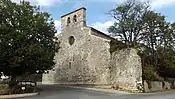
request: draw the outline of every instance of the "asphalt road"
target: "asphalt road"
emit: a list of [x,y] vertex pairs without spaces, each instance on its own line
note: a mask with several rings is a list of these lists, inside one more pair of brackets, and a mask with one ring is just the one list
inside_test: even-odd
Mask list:
[[63,88],[53,85],[42,85],[40,86],[43,90],[44,91],[40,93],[40,95],[32,97],[24,98],[22,99],[175,99],[175,91],[164,92],[150,93],[134,94],[130,94],[112,93],[101,92],[85,90],[79,89],[69,88],[65,88],[61,87]]

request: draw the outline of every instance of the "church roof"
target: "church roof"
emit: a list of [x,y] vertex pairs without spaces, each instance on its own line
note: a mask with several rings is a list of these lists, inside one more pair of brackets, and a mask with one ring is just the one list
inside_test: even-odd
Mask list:
[[96,36],[110,40],[115,40],[115,39],[104,33],[92,27],[90,27],[93,32],[91,34]]

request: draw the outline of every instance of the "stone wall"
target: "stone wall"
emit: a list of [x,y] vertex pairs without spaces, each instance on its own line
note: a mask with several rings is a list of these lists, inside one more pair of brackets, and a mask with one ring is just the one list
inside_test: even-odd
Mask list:
[[151,92],[165,90],[174,89],[175,87],[175,80],[171,80],[173,81],[144,81],[144,92]]
[[[142,87],[142,69],[140,57],[137,54],[137,50],[135,49],[125,49],[115,52],[111,55],[108,48],[105,47],[109,46],[109,42],[106,41],[102,42],[101,39],[97,38],[94,36],[92,36],[93,40],[86,43],[80,46],[77,45],[78,48],[73,48],[67,49],[68,53],[66,52],[65,51],[64,55],[62,51],[59,52],[55,58],[57,63],[54,69],[49,72],[49,74],[47,74],[43,75],[43,83],[48,84],[81,84],[88,85],[86,84],[93,85],[105,85],[117,87],[117,88],[129,91],[138,91],[143,90],[138,88],[138,87]],[[96,43],[94,43],[94,40],[96,40]],[[100,44],[99,42],[98,40],[100,40]],[[96,48],[99,47],[100,49]],[[85,38],[88,39],[88,37]],[[101,45],[100,47],[98,46]]]
[[137,50],[135,49],[122,49],[122,50],[115,52],[112,54],[111,65],[112,70],[111,77],[111,84],[116,88],[132,91],[135,91],[142,90],[137,87],[142,87],[142,69],[141,60],[137,53]]
[[[63,83],[74,84],[72,83],[79,84],[109,84],[110,82],[110,72],[108,66],[109,66],[110,58],[110,54],[109,49],[110,47],[109,42],[111,41],[89,34],[93,31],[87,27],[83,27],[81,28],[74,28],[74,30],[68,29],[67,29],[61,33],[63,34],[59,37],[60,42],[61,40],[61,44],[60,46],[61,48],[55,57],[56,64],[54,70],[50,71],[49,70],[49,74],[43,75],[43,82],[46,83],[57,83],[61,84]],[[72,36],[76,39],[75,40],[74,44],[72,45],[69,44],[68,39],[71,35]]]
[[[68,28],[73,28],[79,26],[77,27],[81,27],[86,26],[86,9],[84,8],[80,8],[80,9],[69,13],[61,17],[61,26],[62,30],[66,30]],[[73,18],[76,14],[77,22],[72,22],[74,21]],[[70,22],[68,26],[67,20],[68,22],[68,18],[70,18]]]

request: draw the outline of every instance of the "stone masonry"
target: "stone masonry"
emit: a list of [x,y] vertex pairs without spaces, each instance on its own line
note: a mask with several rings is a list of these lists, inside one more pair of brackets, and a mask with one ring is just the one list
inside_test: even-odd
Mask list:
[[79,84],[102,85],[111,85],[120,86],[125,89],[128,88],[128,90],[137,90],[137,82],[142,82],[142,68],[140,58],[137,54],[136,49],[127,49],[116,52],[112,54],[109,52],[110,46],[110,40],[114,39],[105,34],[91,27],[86,26],[86,8],[81,8],[76,10],[61,17],[62,29],[61,33],[58,36],[58,40],[61,42],[59,51],[55,57],[56,66],[46,74],[43,74],[42,83],[47,84]]

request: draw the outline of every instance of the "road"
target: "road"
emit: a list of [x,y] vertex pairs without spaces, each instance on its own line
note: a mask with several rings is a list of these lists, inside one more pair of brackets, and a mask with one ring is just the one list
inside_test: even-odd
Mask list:
[[24,98],[22,99],[175,99],[175,91],[164,92],[150,93],[133,94],[117,94],[104,92],[100,92],[87,90],[80,89],[68,88],[63,88],[62,86],[62,88],[55,85],[42,85],[40,86],[43,90],[44,91],[40,93],[40,95],[32,97]]

